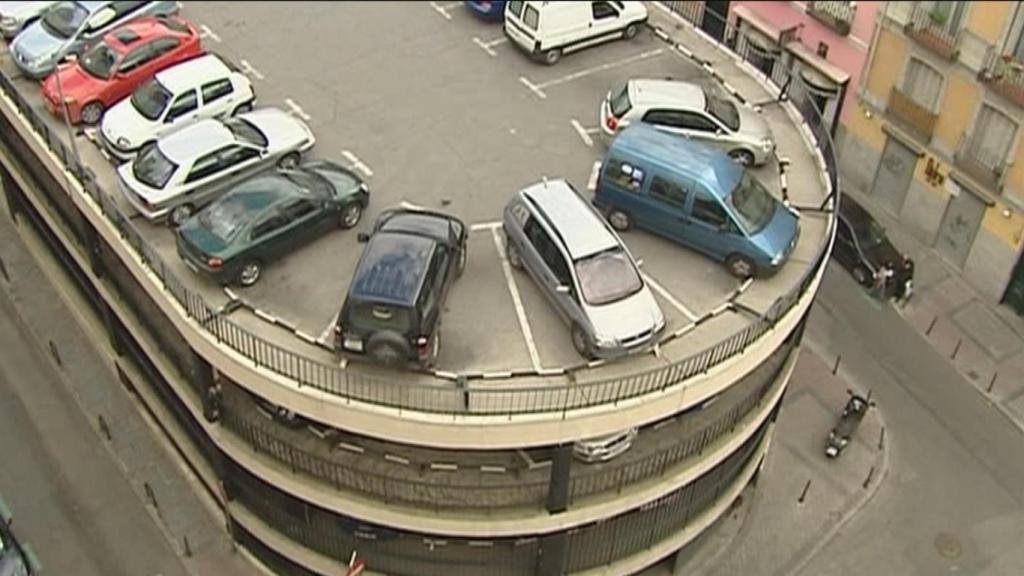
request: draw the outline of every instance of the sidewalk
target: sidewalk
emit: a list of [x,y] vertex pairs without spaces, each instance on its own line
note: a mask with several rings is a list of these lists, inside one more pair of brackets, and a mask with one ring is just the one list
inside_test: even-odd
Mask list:
[[[123,477],[130,485],[128,498],[137,497],[136,502],[121,501],[124,508],[144,507],[189,575],[255,576],[261,572],[240,555],[224,529],[224,517],[200,492],[202,488],[172,452],[162,432],[157,432],[134,398],[120,383],[109,358],[103,358],[99,346],[106,342],[106,332],[70,319],[92,314],[79,292],[69,285],[62,267],[34,234],[25,216],[13,225],[5,203],[0,201],[0,254],[3,264],[0,288],[9,298],[34,346],[48,353],[66,389],[60,392],[70,398],[93,427],[93,434],[80,435],[75,442],[88,445],[93,453],[108,455],[114,463],[110,475]],[[93,526],[92,540],[105,544],[105,550],[118,558],[136,559],[147,554],[133,534],[123,534],[100,522]],[[114,498],[113,485],[88,497],[100,499],[71,502],[76,509],[94,511]],[[69,478],[81,474],[73,462],[62,462]],[[36,549],[46,570],[47,557],[56,551]],[[111,438],[105,440],[98,424],[102,417]],[[99,458],[91,466],[106,466]],[[14,508],[18,502],[7,502]]]
[[1024,431],[1024,319],[1006,307],[983,300],[961,276],[961,272],[947,262],[933,249],[902,228],[897,220],[879,206],[871,195],[849,186],[844,186],[844,192],[865,206],[885,228],[894,245],[915,261],[915,294],[900,310],[901,315],[942,354],[951,359],[960,374],[980,392],[990,397],[994,406]]
[[888,442],[881,437],[884,423],[879,409],[869,411],[851,443],[838,459],[829,461],[824,454],[825,440],[847,399],[846,388],[855,388],[843,378],[842,366],[834,376],[831,364],[804,346],[794,371],[765,466],[754,485],[748,486],[735,505],[710,529],[681,551],[678,558],[671,558],[645,572],[643,576],[728,576],[736,574],[756,574],[766,576],[784,576],[794,573],[850,519],[866,505],[882,483],[888,470]]

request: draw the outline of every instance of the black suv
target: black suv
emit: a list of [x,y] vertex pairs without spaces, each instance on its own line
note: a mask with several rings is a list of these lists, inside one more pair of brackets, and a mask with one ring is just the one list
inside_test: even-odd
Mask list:
[[467,255],[467,229],[463,222],[451,215],[418,209],[401,209],[386,210],[377,220],[371,234],[359,234],[358,240],[367,244],[356,269],[335,328],[335,348],[338,352],[365,355],[378,362],[388,365],[416,364],[422,367],[431,367],[436,360],[440,347],[440,318],[449,287],[465,268]]
[[832,254],[834,260],[850,271],[856,281],[877,296],[899,300],[910,299],[913,289],[914,262],[899,252],[886,236],[885,231],[866,209],[844,194],[840,201],[837,235]]

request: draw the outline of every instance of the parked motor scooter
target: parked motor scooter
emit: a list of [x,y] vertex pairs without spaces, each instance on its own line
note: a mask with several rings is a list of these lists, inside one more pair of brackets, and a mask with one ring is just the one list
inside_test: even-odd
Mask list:
[[829,433],[825,451],[826,456],[830,458],[837,458],[846,447],[869,408],[876,404],[870,401],[870,394],[866,397],[861,396],[848,389],[847,392],[850,397],[844,408],[839,420],[836,425]]

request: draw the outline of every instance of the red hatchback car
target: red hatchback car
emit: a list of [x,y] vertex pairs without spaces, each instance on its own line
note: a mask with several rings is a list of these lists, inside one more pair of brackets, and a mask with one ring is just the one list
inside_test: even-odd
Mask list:
[[[133,21],[108,33],[102,40],[89,47],[77,61],[62,65],[42,83],[44,100],[50,112],[59,117],[63,115],[59,94],[62,90],[72,123],[97,124],[101,118],[104,110],[132,93],[135,88],[161,70],[180,62],[203,54],[199,34],[193,25],[178,17],[156,18],[149,17]],[[60,82],[60,91],[56,81],[58,74]]]

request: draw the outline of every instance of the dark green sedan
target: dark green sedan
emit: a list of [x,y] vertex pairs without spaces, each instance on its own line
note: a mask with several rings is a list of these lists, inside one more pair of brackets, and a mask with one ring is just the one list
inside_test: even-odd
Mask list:
[[177,231],[177,251],[188,267],[223,284],[236,283],[244,287],[252,286],[258,281],[266,264],[335,228],[351,228],[357,225],[369,200],[369,190],[359,177],[345,168],[328,161],[311,161],[292,169],[277,169],[244,181],[186,221]]

